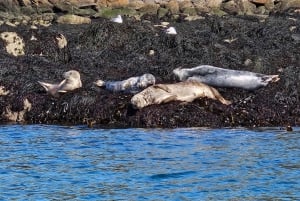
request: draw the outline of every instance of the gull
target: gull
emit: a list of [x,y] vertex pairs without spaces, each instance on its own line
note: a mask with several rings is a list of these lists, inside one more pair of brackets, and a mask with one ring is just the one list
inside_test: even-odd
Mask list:
[[122,19],[121,15],[117,15],[117,17],[111,19],[112,22],[121,23],[123,23],[123,19]]
[[172,35],[176,35],[177,33],[175,28],[173,27],[169,27],[166,31],[166,33]]

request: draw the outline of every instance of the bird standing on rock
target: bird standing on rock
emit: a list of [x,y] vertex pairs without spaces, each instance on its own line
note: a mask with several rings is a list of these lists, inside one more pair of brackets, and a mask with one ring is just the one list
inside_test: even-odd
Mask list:
[[123,19],[122,19],[121,15],[117,15],[117,17],[111,19],[112,22],[119,23],[123,23]]

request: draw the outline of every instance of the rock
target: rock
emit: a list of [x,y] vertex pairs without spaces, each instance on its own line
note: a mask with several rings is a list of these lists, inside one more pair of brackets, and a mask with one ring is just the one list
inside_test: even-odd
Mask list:
[[25,44],[22,38],[15,32],[3,32],[0,34],[0,38],[3,40],[4,40],[6,47],[5,46],[7,53],[8,53],[14,56],[20,56],[25,54],[24,52]]
[[188,16],[183,19],[187,21],[192,21],[196,20],[205,19],[205,17],[199,16]]
[[132,0],[134,1],[130,1],[128,5],[129,8],[136,9],[137,10],[143,7],[145,4],[142,0]]
[[161,18],[167,15],[169,11],[169,9],[164,8],[160,7],[157,12],[158,16],[158,18]]
[[171,13],[172,14],[178,14],[179,12],[179,5],[177,0],[172,0],[165,5],[166,6],[166,10],[167,8]]
[[288,10],[290,8],[300,8],[300,0],[281,0],[280,3],[280,10],[283,11]]
[[258,4],[265,4],[270,0],[249,0],[250,2]]
[[57,23],[66,24],[87,24],[91,23],[91,19],[87,17],[83,17],[75,15],[70,14],[66,14],[68,15],[64,15],[59,17],[58,16]]
[[107,6],[113,8],[118,8],[125,7],[129,4],[129,0],[107,0]]
[[159,8],[160,8],[159,4],[145,4],[145,6],[144,6],[139,10],[140,12],[146,14],[144,13],[155,15],[157,14]]
[[229,1],[222,4],[222,9],[226,12],[230,14],[238,14],[240,11],[240,9],[238,5],[235,1]]
[[249,15],[253,15],[256,11],[256,5],[247,0],[234,1],[232,0],[223,4],[223,10],[230,14],[238,14],[242,15],[246,14]]
[[192,1],[196,9],[201,12],[207,12],[211,11],[211,10],[216,8],[220,8],[222,3],[222,0],[194,0]]
[[192,16],[197,15],[197,11],[196,9],[190,0],[182,0],[184,1],[180,1],[179,4],[179,9],[183,14],[190,15]]
[[8,0],[10,1],[1,0],[0,3],[0,11],[9,12],[19,12],[20,8],[19,10],[19,5],[17,0]]

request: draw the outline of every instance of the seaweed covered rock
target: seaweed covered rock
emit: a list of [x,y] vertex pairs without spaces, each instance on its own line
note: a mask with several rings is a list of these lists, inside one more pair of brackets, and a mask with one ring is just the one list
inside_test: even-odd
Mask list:
[[[153,21],[144,20],[140,21],[130,17],[124,18],[124,23],[118,24],[102,18],[93,20],[91,24],[73,25],[55,24],[49,27],[39,27],[35,29],[25,26],[10,27],[6,25],[0,26],[0,32],[16,32],[25,42],[25,55],[15,57],[7,53],[4,41],[0,42],[0,85],[3,92],[8,92],[0,96],[0,122],[17,121],[33,123],[85,124],[103,127],[179,127],[202,126],[214,127],[233,126],[270,126],[299,125],[300,108],[299,91],[300,67],[298,34],[300,34],[300,22],[298,17],[290,12],[283,14],[275,14],[264,19],[253,16],[225,16],[221,17],[206,15],[200,19],[188,22],[181,19],[170,21],[169,26],[175,26],[178,35],[167,35],[161,21],[154,16],[150,16]],[[157,83],[173,83],[177,82],[172,72],[176,68],[180,67],[191,68],[203,64],[207,64],[231,69],[244,70],[267,74],[279,74],[281,80],[253,92],[237,89],[217,88],[224,98],[233,102],[230,106],[223,105],[216,101],[204,98],[190,103],[171,102],[166,104],[148,106],[139,110],[133,109],[130,103],[133,94],[113,92],[97,87],[93,84],[97,79],[112,80],[121,80],[147,73],[154,74]],[[60,81],[63,73],[73,69],[81,73],[82,87],[57,98],[49,96],[37,81]],[[62,50],[56,39],[62,35],[68,41]],[[19,118],[8,118],[10,113],[19,116]]]

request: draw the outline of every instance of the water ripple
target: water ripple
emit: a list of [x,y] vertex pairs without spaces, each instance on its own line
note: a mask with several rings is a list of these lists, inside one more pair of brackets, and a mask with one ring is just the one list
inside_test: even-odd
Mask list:
[[277,128],[261,128],[250,130],[242,128],[232,129],[214,129],[200,128],[178,129],[117,129],[113,130],[97,129],[88,129],[84,127],[72,127],[37,125],[30,125],[24,126],[12,125],[10,126],[0,126],[0,200],[300,200],[300,128],[295,128],[293,132],[288,133]]

